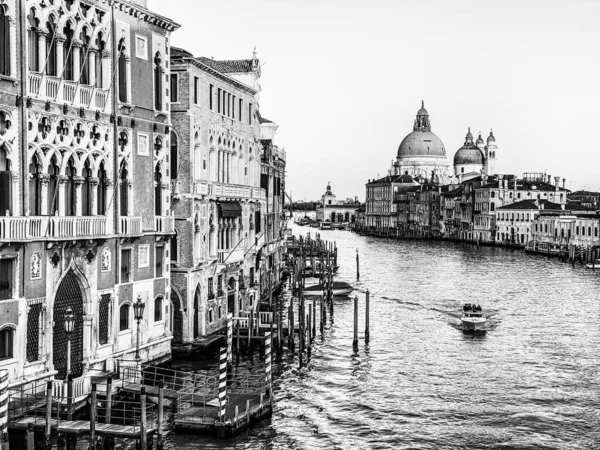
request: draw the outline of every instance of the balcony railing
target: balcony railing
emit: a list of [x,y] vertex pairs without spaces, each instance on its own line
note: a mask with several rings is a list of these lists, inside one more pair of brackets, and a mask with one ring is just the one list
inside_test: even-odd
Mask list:
[[175,231],[174,222],[174,216],[155,216],[155,231],[159,233],[172,233]]
[[219,263],[234,263],[243,261],[245,253],[244,249],[239,249],[232,250],[219,250]]
[[142,235],[142,217],[133,217],[125,216],[120,218],[119,223],[119,233],[123,235]]
[[105,109],[109,99],[109,91],[91,86],[85,86],[73,81],[64,80],[43,74],[33,73],[29,73],[28,78],[28,93],[39,98],[48,98],[60,103],[70,103],[74,106],[80,106],[99,109]]
[[200,181],[193,182],[192,193],[200,195],[213,195],[219,197],[227,197],[266,200],[266,193],[264,189],[245,185],[228,184]]
[[81,238],[91,238],[108,235],[112,234],[111,223],[106,216],[87,216],[83,217],[61,216],[40,216],[38,217],[0,217],[0,240],[15,241],[49,238],[58,239]]
[[[87,396],[91,390],[91,380],[87,375],[79,378],[73,379],[73,398],[74,402],[81,400]],[[57,399],[62,403],[66,403],[68,398],[68,384],[67,380],[53,380],[53,397]]]

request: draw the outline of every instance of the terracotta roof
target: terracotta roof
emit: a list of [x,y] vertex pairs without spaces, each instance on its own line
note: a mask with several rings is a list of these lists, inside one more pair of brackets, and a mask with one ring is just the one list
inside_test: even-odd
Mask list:
[[252,72],[252,59],[236,60],[215,60],[205,57],[198,57],[197,60],[216,70],[222,73],[239,73]]
[[257,109],[256,113],[260,124],[267,123],[274,123],[274,122],[263,117]]
[[557,203],[552,202],[543,199],[539,200],[535,200],[527,199],[508,205],[497,208],[497,210],[538,210],[542,209],[547,210],[547,209],[562,210],[562,205]]

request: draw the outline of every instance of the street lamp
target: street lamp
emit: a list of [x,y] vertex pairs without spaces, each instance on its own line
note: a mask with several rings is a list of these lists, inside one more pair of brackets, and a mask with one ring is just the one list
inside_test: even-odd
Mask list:
[[138,362],[140,359],[139,349],[140,331],[140,323],[143,317],[144,307],[145,309],[145,303],[142,302],[141,294],[138,294],[137,300],[133,305],[134,313],[134,317],[137,322],[137,330],[136,353],[135,358]]
[[75,322],[74,315],[70,307],[65,311],[64,322],[64,328],[67,340],[67,378],[71,373],[71,337],[74,330]]

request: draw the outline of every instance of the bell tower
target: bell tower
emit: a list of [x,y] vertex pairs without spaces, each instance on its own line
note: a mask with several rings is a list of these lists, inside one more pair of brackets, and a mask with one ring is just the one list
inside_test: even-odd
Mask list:
[[497,147],[495,138],[493,134],[492,129],[487,139],[487,144],[485,147],[485,165],[484,170],[486,175],[490,176],[495,174],[496,153]]

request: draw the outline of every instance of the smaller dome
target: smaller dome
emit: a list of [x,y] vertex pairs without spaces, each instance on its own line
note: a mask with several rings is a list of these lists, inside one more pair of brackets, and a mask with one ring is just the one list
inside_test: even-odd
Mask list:
[[477,141],[476,139],[476,143],[477,145],[481,144],[484,144],[484,142],[482,138],[481,134],[480,132]]
[[424,107],[424,102],[422,99],[422,105],[420,109],[418,110],[417,115],[429,115],[427,110]]
[[462,146],[456,153],[454,157],[454,165],[476,164],[483,165],[484,163],[484,157],[481,151],[477,147],[471,146]]
[[493,133],[494,132],[490,131],[490,134],[488,138],[487,139],[488,144],[490,142],[495,142],[495,136],[494,138]]

